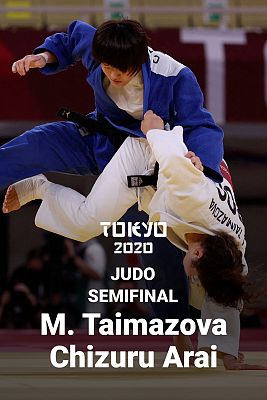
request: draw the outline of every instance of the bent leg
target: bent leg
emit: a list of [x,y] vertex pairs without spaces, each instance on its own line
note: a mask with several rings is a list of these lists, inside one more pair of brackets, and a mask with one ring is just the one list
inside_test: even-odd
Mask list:
[[12,183],[28,177],[36,175],[42,172],[46,172],[53,171],[80,174],[97,173],[98,171],[93,155],[80,134],[75,124],[68,122],[54,122],[35,127],[0,147],[0,189],[3,189]]

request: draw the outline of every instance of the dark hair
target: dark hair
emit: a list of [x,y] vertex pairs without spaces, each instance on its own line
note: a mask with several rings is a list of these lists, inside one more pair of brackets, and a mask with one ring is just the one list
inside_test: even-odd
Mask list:
[[92,54],[96,61],[100,63],[106,63],[123,72],[130,71],[134,76],[141,68],[143,63],[147,61],[148,57],[148,37],[143,27],[138,21],[128,20],[115,21],[111,20],[105,22],[99,26],[94,35],[92,46]]
[[203,235],[201,242],[204,252],[203,256],[196,261],[194,265],[197,270],[199,279],[208,296],[216,301],[216,302],[225,306],[235,307],[239,308],[241,300],[247,300],[247,295],[245,290],[246,278],[242,274],[243,269],[241,252],[238,248],[235,239],[226,233],[221,233],[214,236],[208,235]]

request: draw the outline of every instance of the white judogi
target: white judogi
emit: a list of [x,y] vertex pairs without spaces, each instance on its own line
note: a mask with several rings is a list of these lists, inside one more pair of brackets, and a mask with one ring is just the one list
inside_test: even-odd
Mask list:
[[[219,231],[223,231],[233,236],[236,240],[244,256],[245,248],[244,227],[240,219],[233,192],[229,183],[225,180],[220,184],[211,180],[193,166],[190,160],[184,157],[188,150],[184,144],[182,135],[183,131],[181,127],[175,127],[172,131],[152,130],[147,133],[147,140],[128,137],[98,178],[89,195],[85,197],[71,189],[53,183],[49,184],[40,207],[36,216],[36,225],[42,228],[79,241],[85,241],[102,233],[100,221],[117,221],[138,199],[140,208],[148,213],[151,221],[166,221],[168,226],[168,238],[178,247],[185,251],[187,250],[186,233],[198,233],[215,234]],[[202,319],[223,317],[227,320],[228,337],[207,335],[199,337],[199,347],[209,347],[213,344],[217,345],[219,351],[237,356],[239,344],[239,311],[233,308],[221,306],[206,298],[202,307]],[[152,187],[134,189],[127,186],[127,175],[152,173],[156,159],[160,166],[157,191]]]

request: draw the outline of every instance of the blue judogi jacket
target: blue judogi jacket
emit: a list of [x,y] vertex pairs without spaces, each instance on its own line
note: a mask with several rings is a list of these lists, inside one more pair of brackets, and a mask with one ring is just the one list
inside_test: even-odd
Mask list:
[[[215,123],[211,115],[203,106],[203,95],[194,75],[190,69],[162,52],[155,51],[149,48],[149,59],[142,67],[142,71],[144,86],[144,113],[150,109],[168,123],[171,129],[175,126],[180,125],[184,128],[184,141],[188,149],[196,153],[200,158],[205,168],[205,174],[217,181],[222,181],[219,167],[223,156],[223,132]],[[87,23],[75,20],[69,27],[67,33],[56,33],[46,38],[43,44],[34,50],[34,55],[47,50],[56,55],[59,63],[48,64],[40,70],[45,74],[53,74],[65,70],[80,60],[88,72],[87,81],[94,91],[96,109],[92,116],[96,118],[96,113],[101,114],[116,127],[128,134],[142,137],[144,136],[140,129],[140,121],[136,120],[125,111],[120,109],[106,93],[103,87],[103,72],[100,64],[92,58],[92,42],[96,29]],[[111,158],[114,154],[105,154],[102,148],[103,157]],[[107,143],[106,152],[111,152],[110,148]]]

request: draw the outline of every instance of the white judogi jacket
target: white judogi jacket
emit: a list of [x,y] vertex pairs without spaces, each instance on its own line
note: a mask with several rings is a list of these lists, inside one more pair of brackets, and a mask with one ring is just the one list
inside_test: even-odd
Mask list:
[[[36,225],[42,228],[79,241],[85,241],[102,233],[101,221],[108,221],[113,222],[119,220],[130,207],[138,200],[140,208],[148,213],[151,221],[166,221],[168,226],[168,238],[178,247],[185,251],[187,250],[186,233],[199,233],[214,234],[220,231],[227,232],[235,238],[244,256],[245,249],[244,227],[240,218],[231,186],[225,179],[222,183],[215,183],[194,167],[190,160],[184,157],[188,150],[183,142],[183,131],[181,127],[175,127],[172,131],[152,130],[148,132],[147,139],[128,137],[98,178],[90,193],[86,198],[80,194],[69,188],[54,184],[49,185],[36,216]],[[239,344],[239,311],[233,308],[221,306],[206,297],[202,306],[202,319],[224,317],[227,322],[227,337],[207,335],[199,337],[199,347],[209,347],[213,344],[217,345],[219,351],[237,356]],[[152,186],[135,189],[127,187],[127,175],[152,173],[156,159],[160,164],[157,192]]]

